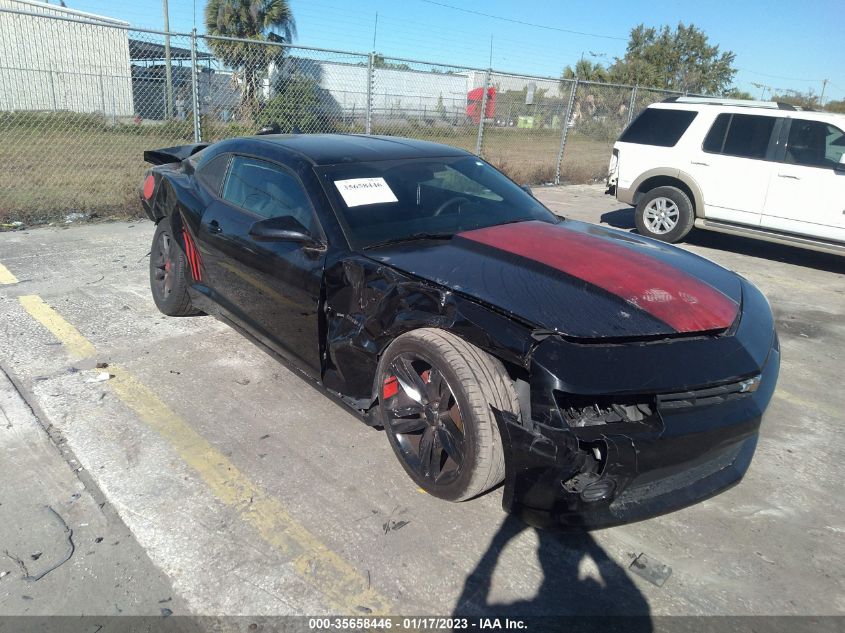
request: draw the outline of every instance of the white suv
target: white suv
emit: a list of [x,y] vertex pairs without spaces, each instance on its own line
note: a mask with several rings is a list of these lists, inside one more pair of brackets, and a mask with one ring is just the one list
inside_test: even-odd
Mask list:
[[693,226],[841,254],[845,253],[845,115],[799,110],[781,103],[681,97],[650,105],[628,126],[615,144],[609,168],[608,191],[621,201],[636,206],[635,221],[640,234],[668,242],[682,241]]

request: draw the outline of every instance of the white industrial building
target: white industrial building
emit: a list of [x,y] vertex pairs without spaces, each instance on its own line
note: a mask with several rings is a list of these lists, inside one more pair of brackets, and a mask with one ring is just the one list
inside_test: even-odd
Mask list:
[[[30,0],[0,0],[0,111],[69,111],[87,113],[97,112],[112,117],[127,117],[133,114],[132,80],[127,27],[127,22]],[[44,18],[7,12],[3,8],[48,16]],[[69,18],[76,21],[50,18]]]
[[[473,79],[466,72],[440,73],[407,69],[376,67],[373,71],[372,102],[375,117],[408,116],[435,117],[444,115],[450,118],[464,115],[467,103],[467,92],[473,88]],[[274,93],[273,86],[287,73],[300,73],[313,78],[333,101],[333,108],[345,116],[363,115],[367,106],[368,67],[362,63],[358,64],[300,58],[288,58],[290,66],[280,73],[275,64],[270,64],[264,87],[264,96],[269,99]]]

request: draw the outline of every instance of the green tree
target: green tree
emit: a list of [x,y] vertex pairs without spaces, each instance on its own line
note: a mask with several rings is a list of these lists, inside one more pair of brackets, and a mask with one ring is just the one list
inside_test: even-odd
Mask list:
[[787,103],[802,108],[816,110],[820,109],[819,96],[811,89],[804,92],[793,90],[787,90],[778,94],[772,94],[770,101]]
[[280,58],[281,48],[260,43],[268,41],[290,42],[296,35],[295,20],[287,0],[208,0],[205,11],[206,32],[210,35],[256,40],[256,44],[212,39],[208,40],[209,46],[225,65],[235,69],[241,84],[241,113],[243,118],[253,120],[258,108],[259,83],[270,62]]
[[255,119],[258,125],[278,124],[282,132],[298,132],[305,133],[332,132],[336,130],[337,117],[339,107],[314,79],[303,75],[293,75],[277,83],[276,93],[261,110]]
[[380,68],[398,70],[411,70],[411,68],[408,64],[404,63],[387,62],[383,54],[375,54],[373,59],[374,67],[376,68]]
[[722,95],[728,98],[747,100],[754,100],[754,96],[748,92],[735,87],[731,87],[730,89],[726,90]]
[[830,101],[825,104],[823,110],[836,113],[845,113],[845,99],[841,100],[836,100]]
[[607,69],[597,62],[595,63],[582,58],[576,64],[574,68],[568,65],[564,69],[562,75],[562,79],[567,80],[577,79],[586,81],[603,82],[608,82],[608,74]]
[[610,79],[615,82],[661,88],[675,91],[706,94],[721,94],[729,88],[736,72],[734,67],[735,53],[720,50],[718,45],[711,45],[706,34],[695,26],[679,23],[675,30],[665,25],[659,29],[649,28],[642,24],[632,28],[625,55],[621,58],[617,58],[609,70]]

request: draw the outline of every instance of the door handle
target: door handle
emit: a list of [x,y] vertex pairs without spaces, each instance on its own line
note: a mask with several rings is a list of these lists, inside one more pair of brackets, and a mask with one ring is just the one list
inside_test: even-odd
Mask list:
[[697,161],[691,161],[691,164],[695,165],[704,166],[709,166],[709,164],[705,162]]
[[794,175],[788,174],[778,173],[778,177],[792,179],[796,180],[800,180],[800,177]]
[[209,232],[214,233],[221,233],[222,229],[219,224],[217,220],[212,220],[209,224]]

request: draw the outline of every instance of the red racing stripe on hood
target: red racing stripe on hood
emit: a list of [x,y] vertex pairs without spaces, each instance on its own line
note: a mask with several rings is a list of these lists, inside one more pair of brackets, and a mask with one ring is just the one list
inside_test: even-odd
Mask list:
[[736,318],[738,307],[736,302],[706,283],[674,267],[648,255],[614,244],[608,240],[537,220],[496,226],[459,233],[460,237],[538,262],[610,292],[672,327],[679,333],[724,329],[729,327]]

